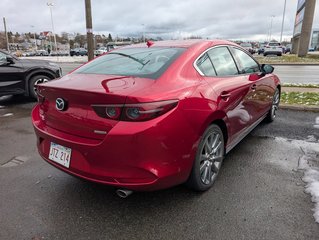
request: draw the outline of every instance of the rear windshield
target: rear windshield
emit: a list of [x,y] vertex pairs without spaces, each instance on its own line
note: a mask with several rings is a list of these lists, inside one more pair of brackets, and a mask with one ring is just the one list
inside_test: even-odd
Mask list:
[[127,48],[115,50],[92,61],[76,70],[74,73],[85,74],[99,74],[114,75],[129,76],[142,77],[147,78],[156,79],[162,75],[162,74],[177,57],[181,55],[185,50],[184,48],[166,48],[155,47],[151,48]]
[[241,43],[240,46],[245,47],[251,47],[253,46],[249,43]]
[[280,43],[269,43],[269,46],[280,46]]

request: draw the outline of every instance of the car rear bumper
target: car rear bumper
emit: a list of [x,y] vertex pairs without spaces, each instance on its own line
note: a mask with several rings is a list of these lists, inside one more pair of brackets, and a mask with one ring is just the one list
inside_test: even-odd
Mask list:
[[264,50],[264,54],[272,54],[277,55],[278,54],[282,54],[282,50]]
[[[42,158],[57,168],[72,175],[94,182],[110,185],[119,188],[125,188],[138,191],[151,191],[170,187],[185,182],[189,175],[196,150],[194,146],[196,139],[195,134],[190,131],[184,131],[189,126],[181,119],[176,119],[180,121],[178,125],[171,127],[170,112],[156,119],[142,123],[134,123],[120,122],[115,126],[111,130],[103,140],[90,139],[72,135],[49,127],[40,119],[38,105],[32,110],[32,120],[37,138],[37,144],[38,150]],[[72,149],[70,166],[69,169],[48,159],[51,141],[52,142]],[[134,124],[133,128],[129,128],[128,124]],[[179,115],[179,113],[175,113],[172,115]]]

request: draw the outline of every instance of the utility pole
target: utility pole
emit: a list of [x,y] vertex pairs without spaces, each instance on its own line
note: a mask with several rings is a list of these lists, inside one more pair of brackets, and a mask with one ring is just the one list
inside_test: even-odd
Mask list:
[[[36,38],[35,34],[36,36],[35,32],[33,33],[34,37],[35,47],[35,51],[37,51],[37,42]],[[32,28],[35,28],[33,27],[35,26],[31,25]]]
[[271,15],[270,18],[271,16],[271,20],[269,34],[269,43],[271,41],[272,33],[273,17],[274,19],[275,15]]
[[86,20],[87,39],[88,51],[88,59],[89,61],[93,59],[94,57],[94,43],[93,38],[92,21],[91,3],[91,0],[85,0],[85,4]]
[[54,28],[53,17],[52,12],[52,8],[54,5],[54,3],[48,2],[47,5],[49,7],[51,16],[51,21],[53,33],[55,45],[55,50],[57,53],[57,45],[55,32]]
[[283,16],[281,30],[280,43],[282,42],[283,31],[284,27],[285,14],[286,8],[286,0],[284,1],[284,5]]
[[4,16],[3,19],[4,27],[6,39],[7,49],[7,51],[10,52],[9,43],[8,39],[8,35],[6,25],[6,21]]

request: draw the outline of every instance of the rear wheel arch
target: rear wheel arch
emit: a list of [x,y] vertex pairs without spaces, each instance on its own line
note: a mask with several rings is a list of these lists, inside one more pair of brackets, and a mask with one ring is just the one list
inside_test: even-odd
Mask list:
[[218,120],[214,120],[210,125],[214,124],[218,125],[221,129],[222,130],[225,144],[225,148],[226,147],[228,140],[228,129],[226,124],[223,119],[216,119]]

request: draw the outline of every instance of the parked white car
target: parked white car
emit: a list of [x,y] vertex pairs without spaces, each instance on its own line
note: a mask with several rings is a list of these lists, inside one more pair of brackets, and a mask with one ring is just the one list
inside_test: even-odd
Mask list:
[[282,48],[281,43],[277,42],[270,42],[265,46],[263,55],[265,56],[269,55],[273,55],[282,56],[283,50],[283,46]]
[[94,51],[94,55],[98,56],[103,54],[107,52],[108,52],[108,51],[107,47],[100,47],[99,49]]

